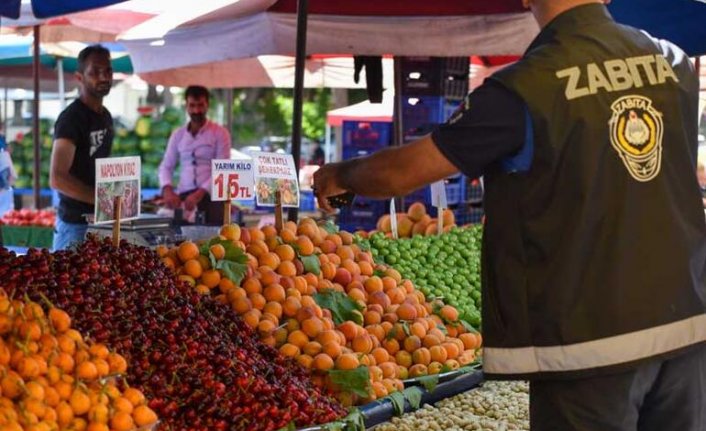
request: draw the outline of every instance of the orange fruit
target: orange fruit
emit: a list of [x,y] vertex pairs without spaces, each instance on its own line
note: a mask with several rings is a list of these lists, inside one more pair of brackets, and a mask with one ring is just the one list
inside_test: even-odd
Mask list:
[[200,277],[203,273],[203,269],[201,263],[196,259],[192,259],[185,261],[183,268],[185,274],[196,279]]
[[179,245],[177,250],[177,254],[181,262],[185,262],[193,259],[197,259],[199,255],[199,250],[198,246],[194,243],[190,241],[184,241]]
[[303,353],[313,357],[318,354],[322,352],[322,346],[319,342],[315,341],[308,341],[302,350]]
[[135,424],[139,427],[143,427],[155,423],[158,419],[157,415],[147,406],[143,405],[135,408],[132,414]]
[[386,339],[382,341],[382,347],[386,349],[390,355],[394,355],[400,350],[400,346],[398,341],[396,339],[392,338],[393,339]]
[[403,343],[404,347],[404,348],[407,352],[411,353],[422,347],[422,342],[420,338],[414,335],[405,338]]
[[297,275],[297,269],[295,263],[291,261],[282,261],[277,268],[277,273],[285,277],[293,277]]
[[252,310],[253,306],[251,300],[247,298],[239,298],[231,303],[231,307],[234,311],[240,315],[244,314]]
[[282,316],[282,311],[283,313],[282,305],[278,302],[271,301],[267,303],[266,304],[263,309],[263,313],[269,313],[276,317],[279,320]]
[[110,426],[112,431],[129,431],[133,429],[135,425],[132,415],[126,412],[118,411],[112,417],[110,421]]
[[322,346],[322,352],[334,359],[341,355],[342,351],[341,346],[338,342],[328,342]]
[[404,366],[402,367],[409,368],[413,363],[412,354],[404,350],[399,350],[395,355],[395,362],[399,365]]
[[299,253],[303,256],[308,256],[314,254],[314,245],[310,238],[303,235],[299,235],[296,240],[296,244],[299,250]]
[[264,308],[267,302],[266,298],[261,294],[259,293],[254,293],[249,295],[248,295],[247,299],[250,299],[253,308],[262,311]]
[[379,364],[386,362],[390,360],[390,355],[388,351],[383,347],[377,347],[373,349],[371,353],[375,359],[376,363]]
[[[409,321],[413,320],[417,318],[417,311],[414,305],[407,303],[403,303],[397,308],[396,313],[400,320],[405,320]],[[392,291],[388,292],[388,296],[389,295]]]
[[306,319],[301,322],[301,326],[304,333],[306,333],[309,338],[315,338],[323,329],[323,323],[320,318],[315,317],[311,317],[313,318]]
[[373,348],[373,343],[369,335],[367,333],[362,335],[357,336],[353,339],[351,343],[352,349],[356,352],[362,353],[366,353],[366,354],[371,352]]
[[64,311],[56,308],[51,308],[49,311],[49,320],[54,328],[58,333],[62,333],[69,329],[71,324],[71,319],[68,314]]
[[272,269],[272,270],[276,270],[280,264],[281,260],[277,254],[272,252],[268,252],[261,255],[258,260],[260,266],[266,266]]
[[431,356],[431,360],[437,362],[441,363],[445,362],[448,358],[448,354],[445,348],[440,345],[435,345],[429,349],[430,354]]
[[458,321],[459,315],[458,311],[453,307],[449,305],[445,305],[440,309],[439,313],[441,317],[447,321],[451,322],[455,322]]
[[295,317],[297,313],[302,306],[300,300],[295,297],[290,296],[285,299],[283,306],[283,314],[288,317]]
[[235,224],[231,224],[227,225],[223,225],[218,233],[227,239],[232,241],[236,241],[240,240],[241,234],[241,229],[239,225]]
[[302,330],[296,330],[289,333],[287,340],[290,343],[300,348],[304,348],[309,341],[308,337]]
[[201,275],[201,283],[210,289],[215,287],[219,285],[221,279],[221,275],[219,271],[214,269],[210,269],[206,271]]
[[289,343],[285,343],[287,344],[282,345],[279,350],[281,354],[285,356],[294,358],[300,354],[300,348],[292,344]]
[[88,412],[91,406],[91,402],[89,396],[81,388],[77,388],[73,390],[73,391],[69,400],[70,405],[75,415],[82,415]]
[[398,373],[398,368],[396,364],[391,361],[385,361],[381,362],[378,362],[378,367],[382,372],[383,378],[395,378]]
[[352,353],[343,353],[336,359],[335,364],[336,369],[343,370],[349,370],[356,369],[360,364],[360,363],[356,355]]
[[258,324],[261,316],[261,312],[257,309],[253,309],[243,314],[241,317],[245,322],[246,324],[252,328],[256,328]]
[[412,359],[415,364],[421,364],[427,366],[431,361],[431,354],[429,349],[422,347],[412,352]]
[[283,302],[286,298],[286,292],[283,286],[279,284],[270,284],[263,289],[263,294],[267,301]]
[[424,347],[429,348],[440,345],[441,341],[437,336],[432,334],[428,334],[423,338],[422,343]]
[[287,244],[280,244],[275,248],[275,252],[279,257],[283,261],[292,261],[295,259],[296,255],[295,251],[293,247]]
[[314,358],[309,355],[303,354],[296,357],[296,360],[302,367],[307,368],[311,368],[313,363],[313,359]]
[[324,353],[320,353],[313,358],[312,368],[323,371],[329,370],[334,367],[334,362],[332,358]]

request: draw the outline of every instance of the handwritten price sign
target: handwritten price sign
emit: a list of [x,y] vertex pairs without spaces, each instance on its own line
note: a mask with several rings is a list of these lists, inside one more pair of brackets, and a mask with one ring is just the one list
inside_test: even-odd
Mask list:
[[246,160],[212,160],[212,173],[211,196],[211,201],[227,201],[230,193],[231,200],[245,200],[252,199],[254,195],[254,188],[253,165],[252,161]]

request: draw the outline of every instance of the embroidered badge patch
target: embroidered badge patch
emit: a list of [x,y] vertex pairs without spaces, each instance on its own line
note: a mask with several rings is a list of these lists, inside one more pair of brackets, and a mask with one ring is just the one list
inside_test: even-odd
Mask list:
[[619,98],[611,106],[613,113],[610,123],[610,136],[612,145],[618,153],[631,176],[638,181],[645,182],[652,180],[659,174],[661,166],[662,143],[663,135],[663,125],[662,114],[653,107],[651,99],[638,95],[632,95]]

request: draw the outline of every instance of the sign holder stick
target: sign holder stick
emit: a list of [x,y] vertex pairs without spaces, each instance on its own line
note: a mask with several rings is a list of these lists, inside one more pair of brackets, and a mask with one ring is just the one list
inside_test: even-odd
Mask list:
[[120,243],[120,222],[122,214],[122,196],[117,196],[114,198],[114,202],[113,213],[114,219],[112,237],[114,246],[118,247]]
[[228,184],[226,192],[226,195],[227,199],[224,203],[224,211],[223,224],[226,225],[230,225],[231,223],[231,191],[230,184]]
[[282,231],[283,225],[283,215],[282,213],[283,209],[282,204],[281,193],[278,189],[275,194],[275,227],[278,232]]

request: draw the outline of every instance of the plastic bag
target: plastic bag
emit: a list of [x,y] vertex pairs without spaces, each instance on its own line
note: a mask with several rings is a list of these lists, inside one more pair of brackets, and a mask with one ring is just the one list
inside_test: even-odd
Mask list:
[[0,191],[4,191],[10,189],[14,182],[16,178],[16,174],[10,155],[7,151],[0,150]]

